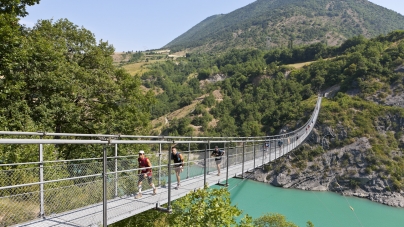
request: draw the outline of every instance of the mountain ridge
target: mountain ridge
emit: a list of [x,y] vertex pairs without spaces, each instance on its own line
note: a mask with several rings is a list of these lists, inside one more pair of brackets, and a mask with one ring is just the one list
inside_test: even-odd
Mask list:
[[227,14],[214,15],[207,18],[173,40],[163,47],[175,51],[187,49],[191,52],[199,52],[222,51],[234,48],[261,48],[284,47],[291,45],[308,44],[319,42],[323,42],[329,45],[338,45],[348,38],[358,35],[363,35],[368,38],[400,29],[404,29],[404,16],[396,12],[377,5],[366,0],[355,1],[351,0],[342,1],[326,0],[309,0],[305,1],[291,0],[258,0]]

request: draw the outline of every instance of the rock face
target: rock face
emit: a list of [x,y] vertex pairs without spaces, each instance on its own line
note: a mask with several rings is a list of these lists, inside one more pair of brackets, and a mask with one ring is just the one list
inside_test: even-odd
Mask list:
[[[298,156],[291,153],[282,159],[269,165],[267,171],[257,170],[255,176],[255,180],[269,183],[275,186],[287,188],[293,188],[305,190],[328,191],[332,191],[346,195],[355,196],[369,199],[373,201],[392,206],[399,207],[404,207],[404,191],[392,192],[392,188],[393,183],[390,178],[374,171],[372,165],[372,147],[367,137],[360,138],[348,145],[337,149],[330,149],[331,142],[336,139],[343,140],[347,138],[348,129],[346,129],[341,125],[337,125],[334,129],[328,126],[317,126],[304,146],[322,146],[325,152],[311,159],[305,160],[298,160]],[[392,125],[399,128],[404,127],[404,120],[395,116],[386,116],[379,119],[376,123],[376,128],[382,133],[390,129]],[[404,155],[399,151],[393,152],[400,156]]]

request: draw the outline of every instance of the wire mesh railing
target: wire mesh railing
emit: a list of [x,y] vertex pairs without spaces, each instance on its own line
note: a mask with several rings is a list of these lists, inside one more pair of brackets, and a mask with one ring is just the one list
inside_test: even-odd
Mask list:
[[[39,162],[0,164],[0,227],[14,225],[52,216],[66,212],[103,203],[103,209],[88,216],[89,223],[104,224],[108,223],[108,218],[119,217],[113,211],[118,208],[112,205],[106,208],[106,201],[111,201],[115,199],[133,197],[138,191],[139,169],[137,155],[118,156],[119,148],[131,145],[142,145],[146,147],[146,156],[150,159],[152,166],[152,182],[157,188],[157,198],[162,198],[170,200],[169,194],[162,194],[159,189],[172,187],[168,183],[177,184],[175,172],[170,159],[170,148],[175,145],[188,145],[188,149],[180,150],[185,160],[183,170],[180,174],[181,180],[190,179],[217,171],[217,164],[214,157],[211,157],[211,143],[218,144],[220,149],[225,150],[220,165],[221,173],[228,172],[228,167],[240,165],[244,172],[249,170],[244,169],[244,163],[254,161],[254,167],[263,166],[266,159],[271,161],[287,153],[301,144],[307,137],[313,128],[320,108],[321,98],[319,98],[311,117],[304,125],[295,131],[275,136],[259,137],[228,138],[162,137],[146,137],[148,140],[139,140],[144,136],[129,136],[95,135],[93,140],[82,140],[76,138],[82,136],[91,137],[91,135],[71,134],[62,134],[75,139],[49,139],[45,137],[59,135],[55,133],[42,133],[43,139],[0,139],[0,144],[11,144],[33,148],[32,144],[38,144]],[[43,146],[56,146],[61,144],[74,144],[77,150],[92,143],[99,154],[99,158],[84,158],[68,160],[52,160],[44,161]],[[152,193],[152,186],[145,179],[142,184],[142,190],[147,193]],[[36,136],[42,134],[23,132],[22,136]],[[18,135],[18,132],[0,132],[3,135]],[[191,144],[198,146],[205,149],[191,149]],[[138,204],[134,207],[132,203],[127,209],[136,209]],[[31,153],[37,152],[33,149]]]

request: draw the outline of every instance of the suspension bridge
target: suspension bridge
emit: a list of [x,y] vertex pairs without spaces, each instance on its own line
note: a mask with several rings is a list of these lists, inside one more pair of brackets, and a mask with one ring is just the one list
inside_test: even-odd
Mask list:
[[[182,197],[194,190],[217,184],[227,186],[229,177],[245,177],[246,172],[252,172],[256,169],[287,154],[305,141],[314,127],[320,110],[321,97],[318,98],[310,119],[297,130],[274,136],[258,137],[179,137],[85,134],[44,133],[40,132],[1,132],[0,144],[9,145],[9,149],[32,149],[30,154],[39,157],[38,162],[16,163],[0,163],[0,226],[41,226],[106,226],[150,209],[157,209],[164,212],[170,212],[172,201]],[[137,146],[148,146],[156,152],[148,151],[145,155],[152,161],[153,183],[158,187],[155,196],[147,181],[143,182],[143,198],[136,199],[138,166],[137,155],[119,156],[119,150],[132,149]],[[103,154],[101,158],[86,158],[67,160],[46,160],[46,156],[56,151],[54,147],[87,151],[94,150]],[[180,175],[181,188],[176,189],[177,182],[170,157],[170,147],[175,146],[189,148],[179,150],[185,159],[183,171]],[[217,145],[225,151],[221,164],[221,175],[217,172],[215,160],[210,157],[211,145]],[[205,146],[202,150],[191,149],[191,145]]]

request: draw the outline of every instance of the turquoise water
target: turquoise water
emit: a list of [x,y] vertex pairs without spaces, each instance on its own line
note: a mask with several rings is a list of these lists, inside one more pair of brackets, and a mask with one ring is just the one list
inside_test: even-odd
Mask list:
[[233,178],[229,180],[229,188],[231,195],[232,204],[243,210],[243,215],[248,214],[254,218],[270,212],[279,213],[286,216],[287,220],[293,222],[299,226],[304,227],[309,219],[316,227],[355,227],[359,226],[370,227],[404,227],[404,208],[396,208],[376,203],[366,199],[344,196],[331,192],[315,192],[292,189],[285,189],[272,186],[268,184],[249,180],[243,180]]

